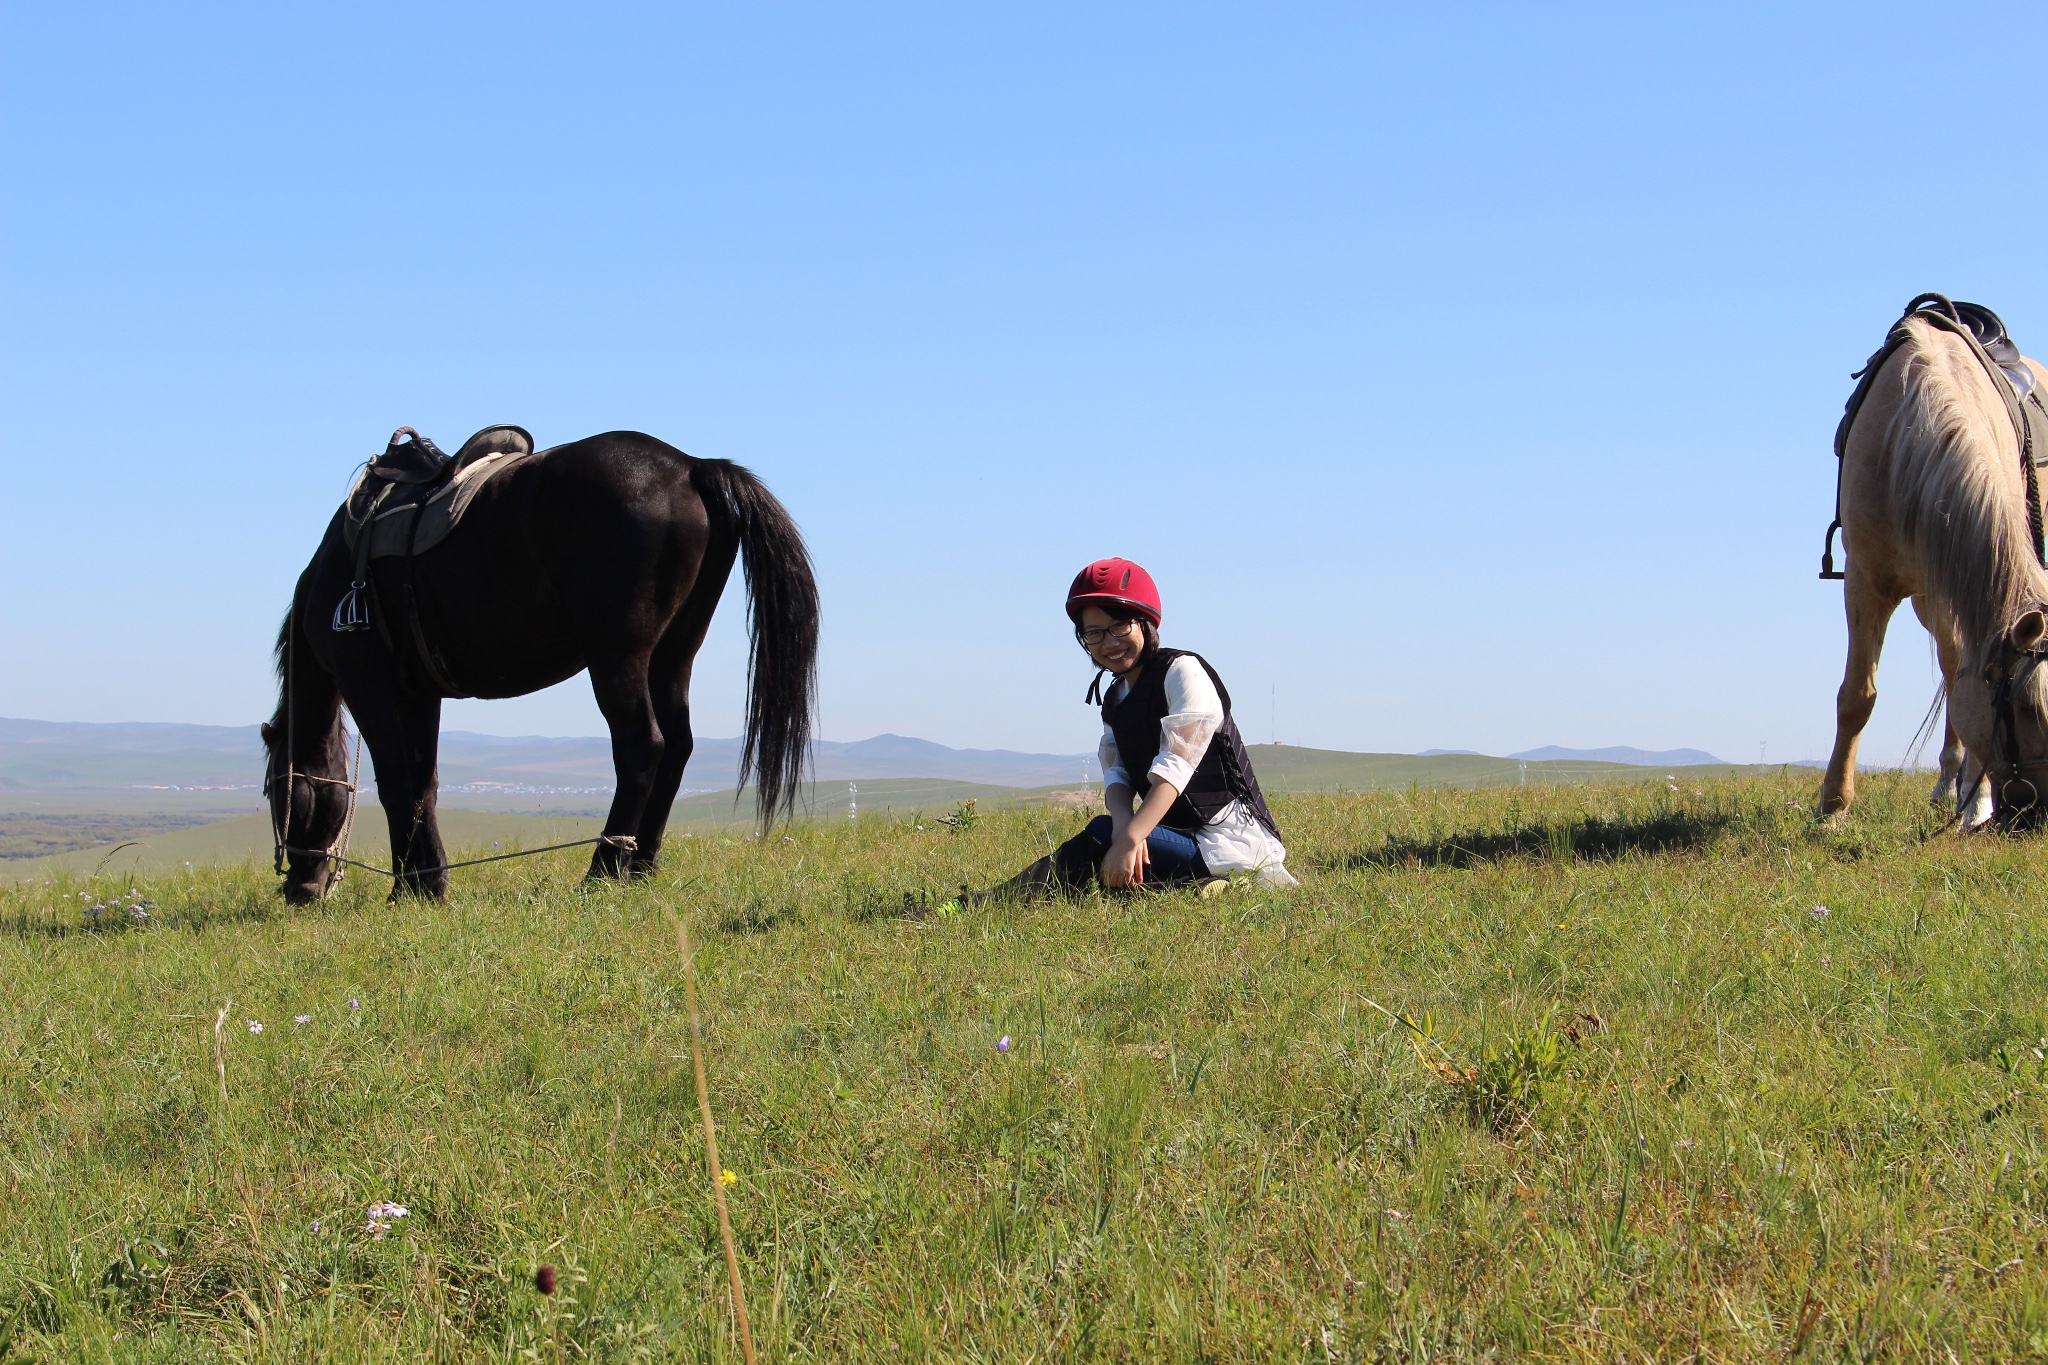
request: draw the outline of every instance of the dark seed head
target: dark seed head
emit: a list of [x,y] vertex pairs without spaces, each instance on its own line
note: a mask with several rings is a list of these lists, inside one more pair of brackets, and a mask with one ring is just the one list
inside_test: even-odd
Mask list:
[[534,1283],[536,1288],[542,1295],[552,1295],[556,1288],[557,1280],[555,1267],[550,1264],[544,1264],[535,1272]]

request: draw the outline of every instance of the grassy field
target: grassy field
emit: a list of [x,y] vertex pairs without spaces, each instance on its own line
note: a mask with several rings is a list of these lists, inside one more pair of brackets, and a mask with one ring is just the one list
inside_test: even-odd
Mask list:
[[[1875,777],[1843,830],[1809,825],[1812,775],[1788,778],[1281,797],[1299,890],[1166,893],[916,917],[902,899],[1003,875],[1078,825],[1078,814],[1019,807],[961,827],[821,820],[757,842],[716,833],[678,842],[658,879],[628,888],[582,886],[575,853],[461,873],[450,905],[389,904],[362,878],[316,909],[285,909],[256,868],[0,887],[1,1360],[735,1359],[695,1107],[672,909],[694,925],[720,1140],[755,1331],[769,1360],[1971,1360],[2048,1358],[2048,1073],[2040,841],[1941,835],[1916,779]],[[378,1200],[406,1207],[381,1235],[364,1229]],[[551,1299],[531,1285],[541,1263],[561,1272]]]

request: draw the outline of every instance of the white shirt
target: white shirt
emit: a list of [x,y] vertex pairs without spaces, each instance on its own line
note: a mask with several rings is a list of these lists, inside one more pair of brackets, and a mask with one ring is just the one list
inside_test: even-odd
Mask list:
[[[1168,712],[1161,721],[1161,745],[1147,775],[1185,792],[1225,716],[1221,697],[1203,665],[1185,654],[1170,663],[1164,681]],[[1193,834],[1205,864],[1213,874],[1255,870],[1268,885],[1289,887],[1299,884],[1284,868],[1286,848],[1239,801],[1233,800]],[[1105,787],[1121,784],[1134,792],[1138,789],[1123,764],[1112,729],[1105,723],[1098,751]],[[1129,690],[1120,679],[1109,688],[1108,699],[1115,703]]]

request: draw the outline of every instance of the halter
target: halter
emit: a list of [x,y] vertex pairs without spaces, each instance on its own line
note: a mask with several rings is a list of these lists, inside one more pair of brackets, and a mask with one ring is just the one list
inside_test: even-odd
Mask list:
[[[326,883],[328,889],[340,882],[350,861],[346,856],[356,810],[363,737],[357,732],[353,767],[343,779],[295,771],[295,678],[291,653],[295,639],[296,595],[287,619],[284,678],[287,727],[284,751],[284,798],[281,803],[270,800],[273,784],[278,778],[274,754],[267,759],[261,793],[269,807],[274,841],[274,871],[280,876],[286,874],[288,853],[329,858],[331,867]],[[344,818],[335,839],[323,850],[295,849],[290,843],[292,800],[297,779],[344,787],[348,795]]]
[[1990,770],[1994,820],[2002,831],[2038,827],[2048,813],[2048,804],[2043,803],[2043,787],[2048,785],[2048,778],[2039,783],[2026,774],[2048,770],[2048,757],[2026,761],[2019,755],[2014,694],[2032,671],[2048,657],[2048,638],[2023,651],[2002,640],[1983,673],[1983,680],[1992,688],[1993,724]]

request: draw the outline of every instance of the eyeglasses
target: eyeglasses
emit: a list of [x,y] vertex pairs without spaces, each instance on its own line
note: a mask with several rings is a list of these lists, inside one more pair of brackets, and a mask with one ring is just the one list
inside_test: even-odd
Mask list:
[[1139,622],[1133,618],[1114,622],[1109,626],[1077,629],[1077,637],[1084,646],[1091,649],[1102,643],[1104,639],[1113,634],[1120,635],[1131,633],[1139,628]]

